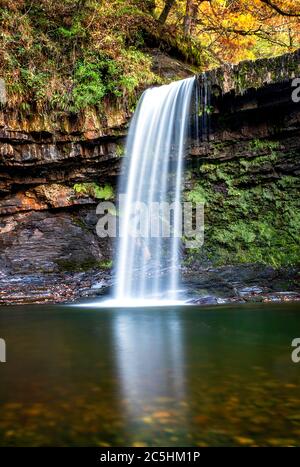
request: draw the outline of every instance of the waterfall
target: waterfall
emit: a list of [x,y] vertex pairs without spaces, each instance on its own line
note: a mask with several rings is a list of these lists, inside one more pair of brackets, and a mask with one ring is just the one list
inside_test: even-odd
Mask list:
[[178,300],[179,294],[180,245],[182,216],[181,205],[181,193],[184,155],[191,102],[196,79],[190,78],[146,90],[141,97],[131,123],[127,140],[123,171],[120,179],[119,192],[123,200],[120,207],[119,239],[117,248],[116,281],[114,297],[118,302],[125,304],[134,301],[164,301],[173,302]]

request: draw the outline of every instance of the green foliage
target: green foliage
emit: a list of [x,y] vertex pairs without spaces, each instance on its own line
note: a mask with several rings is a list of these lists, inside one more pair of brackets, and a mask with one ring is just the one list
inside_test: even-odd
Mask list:
[[196,204],[199,203],[204,203],[209,199],[209,195],[203,186],[199,185],[196,185],[193,190],[189,191],[187,194],[187,200]]
[[109,185],[105,185],[104,187],[95,186],[94,189],[95,197],[98,199],[109,200],[113,198],[114,196],[113,188]]
[[279,148],[279,142],[275,141],[263,140],[255,139],[251,141],[250,140],[249,147],[255,151],[257,151],[268,150],[273,151]]
[[82,38],[86,37],[87,32],[83,25],[78,20],[72,24],[71,28],[66,28],[63,26],[61,26],[57,29],[56,34],[64,39]]
[[116,155],[119,157],[123,157],[125,153],[125,149],[124,145],[121,144],[117,144],[116,147]]
[[203,110],[199,106],[198,116],[200,117],[205,114],[209,115],[213,113],[214,109],[214,107],[210,105],[206,105]]
[[101,267],[99,268],[106,269],[111,269],[113,265],[113,261],[111,260],[105,260],[101,261],[99,265]]
[[104,200],[108,200],[113,199],[114,195],[114,193],[113,189],[110,185],[106,184],[103,188],[95,183],[91,182],[92,183],[78,183],[73,186],[74,191],[78,194],[83,195],[89,196],[97,199]]
[[102,100],[106,93],[106,89],[105,85],[102,80],[101,68],[98,64],[90,63],[79,63],[75,69],[74,80],[75,85],[72,92],[73,102],[73,110],[76,111],[89,106],[96,106],[100,104]]
[[9,1],[5,8],[0,9],[0,17],[3,28],[0,40],[1,77],[6,80],[8,95],[8,105],[14,109],[24,109],[24,103],[28,104],[25,110],[33,112],[45,113],[49,111],[78,112],[91,107],[104,111],[104,99],[108,97],[114,106],[116,98],[121,99],[124,109],[132,110],[135,105],[138,91],[142,86],[159,82],[159,77],[151,72],[152,59],[140,48],[144,47],[144,29],[145,15],[151,21],[148,14],[129,1],[98,2],[94,0],[77,1],[69,0],[64,2],[41,0],[40,3],[33,2],[24,10],[19,3],[12,7]]

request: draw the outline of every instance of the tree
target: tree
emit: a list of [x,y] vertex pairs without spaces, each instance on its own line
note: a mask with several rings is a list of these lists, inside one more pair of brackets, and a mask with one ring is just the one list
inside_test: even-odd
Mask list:
[[184,20],[184,36],[187,37],[191,35],[192,34],[192,30],[195,23],[195,18],[196,20],[197,16],[199,5],[203,1],[191,0],[186,0],[186,8]]
[[[281,6],[275,3],[275,1],[269,0],[262,0],[260,1],[276,11],[278,13],[281,15],[291,17],[298,17],[300,16],[300,12],[293,11],[292,9],[289,9],[289,11],[284,10]],[[287,3],[285,2],[280,2],[283,3]]]
[[[246,59],[252,59],[271,56],[292,51],[300,47],[300,0],[178,0],[171,5],[161,1],[157,0],[157,5],[161,8],[163,20],[178,36],[177,42],[188,39],[191,47],[202,55],[202,63],[206,66],[217,64],[227,61],[234,63]],[[165,16],[167,6],[169,10]]]
[[159,22],[162,24],[164,24],[166,21],[169,14],[171,10],[171,9],[175,3],[176,0],[166,0],[164,8],[159,18]]
[[191,24],[192,19],[191,12],[193,1],[194,0],[187,0],[186,3],[186,8],[184,20],[184,33],[185,37],[189,35],[190,34]]

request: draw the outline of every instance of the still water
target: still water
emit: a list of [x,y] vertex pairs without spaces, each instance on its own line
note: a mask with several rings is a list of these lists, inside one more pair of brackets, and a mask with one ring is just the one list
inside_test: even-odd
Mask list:
[[100,309],[59,306],[32,306],[0,308],[0,337],[5,339],[7,348],[7,363],[0,363],[0,446],[238,446],[259,445],[265,446],[300,445],[300,364],[291,362],[292,339],[300,336],[300,308],[295,304],[234,306],[114,309]]

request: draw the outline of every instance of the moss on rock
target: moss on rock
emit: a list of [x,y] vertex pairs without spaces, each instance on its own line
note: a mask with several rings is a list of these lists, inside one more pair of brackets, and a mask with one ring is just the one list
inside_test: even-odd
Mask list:
[[298,192],[299,186],[297,176],[280,174],[275,168],[290,156],[282,152],[279,143],[260,140],[250,140],[247,145],[250,152],[247,157],[221,161],[217,159],[202,162],[197,170],[192,175],[193,184],[192,189],[185,192],[186,199],[195,203],[205,202],[205,239],[203,247],[188,254],[215,265],[246,263],[262,263],[276,268],[295,265],[299,262],[300,248],[298,233],[300,225],[299,202]]
[[217,86],[225,93],[233,91],[237,94],[243,94],[247,89],[252,88],[257,89],[267,84],[277,83],[290,80],[300,75],[300,49],[295,52],[268,59],[264,59],[243,61],[236,65],[227,64],[221,67],[212,70],[207,73],[207,78],[213,85]]
[[103,187],[93,182],[90,183],[88,182],[85,183],[76,183],[73,187],[74,191],[79,195],[84,195],[89,196],[96,199],[107,200],[111,200],[114,196],[114,191],[111,185],[105,184]]

